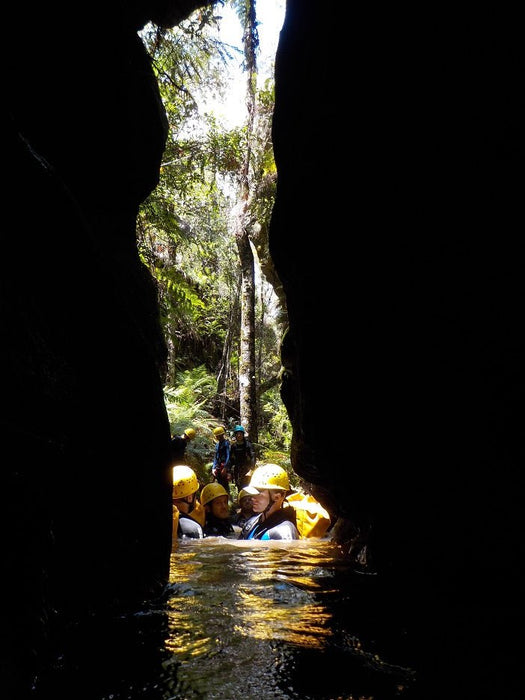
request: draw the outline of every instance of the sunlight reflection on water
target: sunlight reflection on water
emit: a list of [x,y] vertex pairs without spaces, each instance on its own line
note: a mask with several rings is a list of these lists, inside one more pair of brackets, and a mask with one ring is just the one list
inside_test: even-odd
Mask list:
[[207,538],[177,542],[172,554],[170,580],[158,597],[129,608],[92,615],[63,631],[58,648],[36,681],[32,700],[237,700],[419,700],[410,661],[414,652],[414,640],[406,631],[403,610],[399,616],[390,596],[384,597],[384,588],[375,586],[378,577],[358,574],[337,546],[326,540],[303,540],[292,542],[265,542]]
[[[291,542],[238,541],[221,538],[207,538],[203,540],[180,540],[172,554],[167,603],[169,635],[165,642],[177,679],[174,700],[252,698],[275,700],[281,698],[354,698],[375,696],[354,694],[351,675],[346,678],[346,668],[339,668],[340,681],[320,682],[327,669],[327,660],[339,656],[338,662],[352,659],[353,665],[372,667],[378,672],[392,669],[376,655],[363,651],[361,642],[335,619],[333,601],[343,601],[348,593],[340,590],[340,576],[349,570],[349,564],[336,545],[326,540],[302,540]],[[401,686],[391,678],[390,683],[396,687],[396,698]]]

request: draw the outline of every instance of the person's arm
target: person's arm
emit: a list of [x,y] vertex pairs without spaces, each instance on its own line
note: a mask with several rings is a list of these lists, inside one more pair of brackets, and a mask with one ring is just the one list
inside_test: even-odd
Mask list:
[[299,533],[295,525],[289,521],[284,521],[268,531],[261,539],[283,540],[288,541],[301,539]]
[[231,445],[229,441],[230,440],[225,440],[226,445],[225,446],[225,455],[224,464],[227,470],[230,471],[231,469]]
[[187,517],[181,517],[179,513],[178,530],[178,538],[203,538],[203,531],[201,525],[191,518]]
[[218,472],[220,468],[219,463],[219,443],[217,443],[215,447],[215,450],[212,464],[211,469],[211,474],[214,480],[218,478]]

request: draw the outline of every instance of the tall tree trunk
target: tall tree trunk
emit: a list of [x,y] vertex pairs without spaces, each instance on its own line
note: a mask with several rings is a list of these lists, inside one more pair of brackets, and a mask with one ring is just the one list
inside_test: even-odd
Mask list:
[[245,426],[251,441],[255,443],[258,439],[257,420],[257,398],[255,368],[256,364],[255,339],[255,266],[254,257],[249,237],[243,233],[236,237],[242,272],[241,295],[241,318],[240,341],[239,370],[239,392],[241,421]]
[[233,337],[233,332],[234,324],[238,315],[238,305],[236,301],[230,310],[228,328],[227,334],[224,342],[221,361],[217,376],[217,389],[220,400],[220,416],[222,421],[225,421],[226,415],[229,408],[227,404],[228,390],[228,382],[231,378],[231,360]]
[[255,0],[247,0],[243,18],[243,38],[244,52],[247,71],[247,147],[240,180],[239,206],[236,221],[236,229],[235,233],[241,266],[241,322],[240,345],[239,382],[240,418],[254,444],[258,441],[257,390],[256,381],[255,330],[255,263],[249,235],[249,220],[252,196],[249,177],[252,154],[252,143],[254,131],[256,82],[256,53],[258,42],[256,19]]

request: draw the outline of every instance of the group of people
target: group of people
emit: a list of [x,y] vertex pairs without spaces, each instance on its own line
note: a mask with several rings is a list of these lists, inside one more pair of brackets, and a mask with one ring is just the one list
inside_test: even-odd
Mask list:
[[213,433],[217,440],[212,467],[212,477],[229,492],[231,481],[240,490],[249,483],[256,461],[255,452],[252,443],[246,438],[244,426],[235,424],[233,431],[234,438],[232,442],[226,435],[225,429],[221,426],[214,429]]
[[[224,427],[220,426],[213,429],[213,434],[217,441],[215,447],[212,466],[212,478],[229,491],[230,482],[234,482],[238,489],[249,483],[251,472],[255,466],[256,460],[255,450],[251,442],[247,439],[244,427],[236,424],[233,430],[233,442],[228,438]],[[183,464],[187,446],[196,436],[196,431],[192,428],[187,428],[182,435],[176,435],[171,438],[171,465]]]
[[[247,437],[244,427],[240,424],[233,427],[233,440],[228,439],[224,426],[216,427],[213,431],[216,442],[210,476],[211,481],[201,489],[196,473],[186,462],[185,455],[187,446],[197,435],[193,428],[186,429],[183,434],[172,437],[171,446],[171,463],[173,467],[173,492],[174,538],[199,538],[211,536],[236,537],[240,539],[280,539],[285,540],[300,539],[295,510],[285,499],[291,492],[288,475],[283,468],[275,464],[265,464],[256,468],[256,457],[254,447]],[[232,514],[230,507],[230,486],[233,482],[238,491],[238,510]]]
[[[216,442],[211,470],[212,479],[223,487],[230,494],[230,483],[233,482],[239,491],[250,482],[252,471],[256,463],[256,457],[254,448],[251,442],[247,439],[244,427],[236,424],[232,432],[234,437],[232,441],[227,437],[224,427],[220,426],[215,428],[213,432]],[[185,463],[186,446],[196,437],[196,431],[192,428],[187,428],[182,435],[176,435],[171,438],[171,462],[173,466]]]
[[202,538],[212,536],[221,536],[241,539],[278,540],[291,540],[300,539],[295,510],[285,499],[291,492],[288,475],[283,468],[275,464],[264,464],[254,469],[248,484],[239,490],[238,499],[239,508],[235,515],[231,515],[229,505],[229,493],[219,481],[212,482],[204,486],[199,494],[200,486],[195,472],[188,465],[178,465],[173,468],[174,535],[178,538]]

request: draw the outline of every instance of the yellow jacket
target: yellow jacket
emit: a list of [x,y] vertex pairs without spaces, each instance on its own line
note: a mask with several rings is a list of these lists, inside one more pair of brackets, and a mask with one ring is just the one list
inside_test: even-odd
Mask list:
[[[189,515],[190,517],[201,525],[203,528],[205,523],[206,512],[204,508],[198,500],[196,500],[194,508]],[[172,538],[177,539],[178,535],[177,535],[179,515],[179,511],[177,507],[173,504],[173,517]]]

